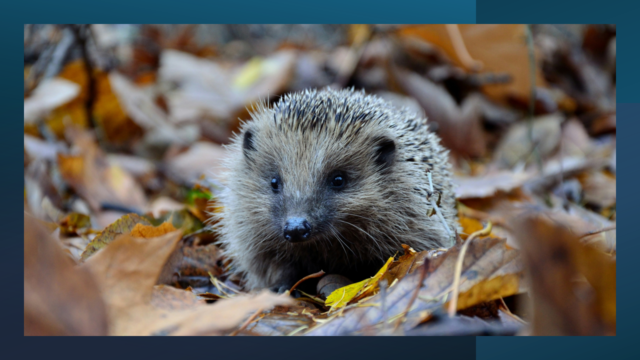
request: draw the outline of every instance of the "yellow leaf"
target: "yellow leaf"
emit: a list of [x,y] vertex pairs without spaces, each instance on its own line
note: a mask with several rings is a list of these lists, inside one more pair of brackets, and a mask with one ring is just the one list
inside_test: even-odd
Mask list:
[[263,72],[263,61],[261,58],[255,57],[248,62],[240,71],[236,77],[234,82],[234,86],[240,89],[244,89],[249,87],[258,80],[261,76]]
[[394,258],[390,257],[383,267],[378,272],[378,273],[371,278],[337,289],[328,296],[325,303],[327,306],[331,306],[331,311],[344,307],[353,300],[364,297],[372,293],[377,289],[379,280],[383,277]]

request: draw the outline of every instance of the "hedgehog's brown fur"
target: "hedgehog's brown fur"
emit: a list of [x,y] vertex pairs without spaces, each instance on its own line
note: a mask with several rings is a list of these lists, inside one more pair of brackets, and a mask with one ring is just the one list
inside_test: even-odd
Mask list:
[[[250,289],[264,288],[283,289],[305,276],[318,271],[341,274],[356,280],[373,275],[388,257],[402,251],[400,244],[406,244],[417,250],[452,246],[452,239],[437,216],[428,217],[430,188],[427,172],[431,171],[434,199],[441,196],[439,207],[451,231],[458,229],[447,151],[440,145],[438,137],[427,131],[426,120],[402,109],[397,109],[379,98],[350,90],[306,91],[285,96],[271,108],[260,106],[229,146],[228,170],[224,176],[226,187],[219,199],[223,208],[216,227],[227,255],[233,260],[236,268],[245,275],[246,287]],[[314,228],[312,239],[301,243],[289,243],[283,236],[284,223],[289,216],[305,216]],[[328,189],[326,178],[335,170],[345,171],[349,180],[342,191]],[[270,185],[271,179],[278,175],[283,188],[276,195]]]

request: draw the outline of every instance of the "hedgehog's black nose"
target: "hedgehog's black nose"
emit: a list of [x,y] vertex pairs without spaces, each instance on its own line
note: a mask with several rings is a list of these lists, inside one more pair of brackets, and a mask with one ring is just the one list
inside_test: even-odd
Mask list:
[[310,238],[311,232],[311,226],[307,220],[303,218],[291,218],[287,220],[284,229],[284,235],[285,239],[293,243],[300,242],[304,241]]

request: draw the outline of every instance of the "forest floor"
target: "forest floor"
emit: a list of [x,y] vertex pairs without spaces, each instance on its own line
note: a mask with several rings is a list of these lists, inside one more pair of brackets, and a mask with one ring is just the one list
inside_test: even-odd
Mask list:
[[[616,334],[616,173],[615,26],[553,25],[424,25],[407,26],[231,25],[172,26],[132,25],[26,25],[24,77],[25,335],[603,335]],[[324,276],[313,295],[291,288],[298,295],[245,292],[241,278],[231,274],[233,262],[223,256],[209,222],[209,211],[219,211],[220,169],[230,137],[255,104],[266,99],[270,104],[287,92],[326,87],[361,89],[426,116],[429,124],[450,151],[461,229],[452,248],[418,252],[408,247],[391,258],[373,277],[350,285],[334,274],[311,274],[303,281]]]

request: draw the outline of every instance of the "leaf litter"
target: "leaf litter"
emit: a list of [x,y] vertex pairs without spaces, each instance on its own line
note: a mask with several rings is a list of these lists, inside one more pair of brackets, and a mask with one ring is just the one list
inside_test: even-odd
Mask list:
[[[615,28],[607,25],[533,25],[535,64],[530,64],[525,25],[314,26],[303,31],[329,48],[296,38],[296,24],[278,37],[243,37],[243,31],[232,31],[239,38],[212,46],[212,40],[195,39],[192,26],[125,25],[141,31],[115,43],[116,52],[95,51],[102,43],[88,48],[89,60],[70,55],[47,71],[25,63],[25,335],[484,335],[616,335],[616,280],[615,65]],[[247,293],[212,232],[210,214],[220,210],[217,200],[225,145],[257,101],[272,101],[288,91],[331,85],[360,87],[424,114],[451,152],[460,224],[455,247],[418,252],[405,246],[368,279],[348,279],[338,274],[309,274],[285,294]],[[603,28],[614,50],[602,52],[602,43],[586,41]],[[26,25],[36,38],[46,31],[63,32],[62,25]],[[25,50],[40,54],[51,39],[25,43]],[[84,26],[97,34],[112,31],[112,25]],[[567,39],[568,32],[587,39],[581,46]],[[535,86],[531,80],[531,65],[536,68]],[[79,49],[80,43],[72,39],[70,47]],[[534,95],[533,114],[528,107]]]

